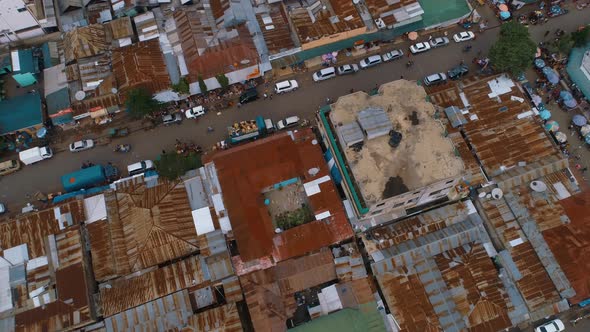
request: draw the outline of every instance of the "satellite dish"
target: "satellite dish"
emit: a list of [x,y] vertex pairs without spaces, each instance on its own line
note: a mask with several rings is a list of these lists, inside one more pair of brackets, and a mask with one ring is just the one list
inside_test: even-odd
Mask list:
[[75,93],[75,99],[79,101],[85,100],[83,99],[86,97],[86,93],[84,91],[80,90]]
[[319,172],[319,168],[312,168],[308,170],[308,173],[312,176],[318,175],[316,174]]
[[311,143],[313,144],[311,145],[317,145],[318,143],[319,142],[315,139],[314,140],[313,139]]
[[241,60],[240,63],[245,65],[250,63],[251,61],[248,59],[243,59],[245,60]]
[[355,4],[355,5],[360,3],[360,0],[352,0],[352,3]]
[[113,87],[111,90],[111,93],[116,94],[118,92],[117,88]]
[[533,191],[538,192],[543,192],[547,190],[547,186],[544,182],[540,181],[532,181],[530,185],[530,187]]
[[480,193],[479,193],[478,197],[481,198],[485,198],[486,194],[486,192],[482,192]]
[[503,192],[500,188],[496,188],[492,190],[492,197],[497,200],[502,198],[503,196]]

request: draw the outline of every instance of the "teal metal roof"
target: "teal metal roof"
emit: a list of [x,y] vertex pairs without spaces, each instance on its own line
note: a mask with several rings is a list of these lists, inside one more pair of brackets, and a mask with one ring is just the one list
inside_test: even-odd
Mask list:
[[68,87],[67,86],[50,94],[46,96],[46,102],[48,114],[51,115],[70,107],[70,99]]
[[14,71],[15,74],[20,73],[20,74],[31,73],[35,73],[39,72],[38,65],[35,63],[32,49],[20,49],[18,51],[20,67],[20,71]]
[[327,331],[350,332],[382,332],[386,331],[383,318],[377,309],[377,302],[370,302],[359,306],[359,309],[351,309],[347,308],[331,314],[317,318],[309,322],[290,330],[297,332],[322,332]]
[[9,133],[26,128],[41,124],[43,120],[41,105],[41,96],[36,92],[0,101],[0,135]]
[[578,87],[585,97],[590,99],[590,81],[585,75],[580,68],[582,63],[582,60],[586,51],[590,50],[590,42],[585,47],[581,48],[575,48],[571,51],[566,69],[568,74],[570,78]]
[[26,73],[20,74],[21,73],[17,74],[13,74],[13,79],[22,87],[26,87],[34,84],[38,82],[34,74],[30,73]]

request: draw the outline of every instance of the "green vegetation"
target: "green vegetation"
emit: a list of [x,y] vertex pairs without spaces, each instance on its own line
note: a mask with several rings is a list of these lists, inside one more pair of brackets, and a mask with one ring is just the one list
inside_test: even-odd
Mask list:
[[222,73],[223,74],[216,75],[216,78],[220,85],[222,89],[223,90],[225,91],[229,86],[229,80],[226,76],[226,75]]
[[573,46],[576,47],[584,47],[590,40],[590,26],[587,26],[582,29],[571,33],[571,38],[573,42]]
[[186,78],[184,77],[183,76],[177,84],[173,84],[172,87],[173,91],[177,92],[181,94],[188,94],[190,93],[190,89],[189,84]]
[[497,71],[506,71],[516,76],[525,71],[532,63],[534,59],[537,47],[534,41],[531,40],[528,29],[514,20],[514,21],[502,25],[499,38],[490,49],[490,58]]
[[202,166],[201,155],[199,154],[193,153],[185,155],[174,153],[161,154],[159,160],[155,160],[156,169],[159,175],[170,180],[176,180],[190,170],[198,168]]
[[291,211],[284,212],[276,216],[276,225],[283,230],[286,230],[306,223],[315,220],[311,210],[304,204],[302,207],[295,210]]
[[207,86],[203,79],[201,75],[198,75],[198,83],[202,94],[205,94],[208,90]]
[[160,103],[152,98],[150,92],[145,89],[141,88],[137,88],[129,91],[127,95],[126,104],[128,110],[131,115],[136,118],[140,118],[150,114],[160,109]]

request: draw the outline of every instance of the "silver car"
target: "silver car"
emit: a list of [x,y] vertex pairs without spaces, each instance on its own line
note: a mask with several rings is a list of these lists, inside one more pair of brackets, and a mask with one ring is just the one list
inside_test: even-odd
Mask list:
[[343,75],[356,73],[359,69],[358,65],[356,64],[347,64],[345,65],[339,66],[337,69],[339,75]]
[[399,59],[403,57],[404,54],[402,50],[400,49],[395,49],[397,50],[393,50],[382,55],[383,61],[387,62],[393,60]]
[[438,37],[431,39],[429,42],[431,47],[434,48],[445,46],[449,44],[449,39],[446,37]]
[[90,149],[94,147],[94,143],[92,139],[84,139],[86,140],[82,140],[74,142],[70,144],[69,149],[72,152],[78,152]]

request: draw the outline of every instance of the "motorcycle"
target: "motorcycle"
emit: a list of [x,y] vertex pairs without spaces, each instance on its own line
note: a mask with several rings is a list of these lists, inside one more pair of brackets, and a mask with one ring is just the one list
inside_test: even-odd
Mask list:
[[120,152],[125,153],[130,151],[131,150],[131,146],[128,144],[120,144],[115,147],[114,152]]

